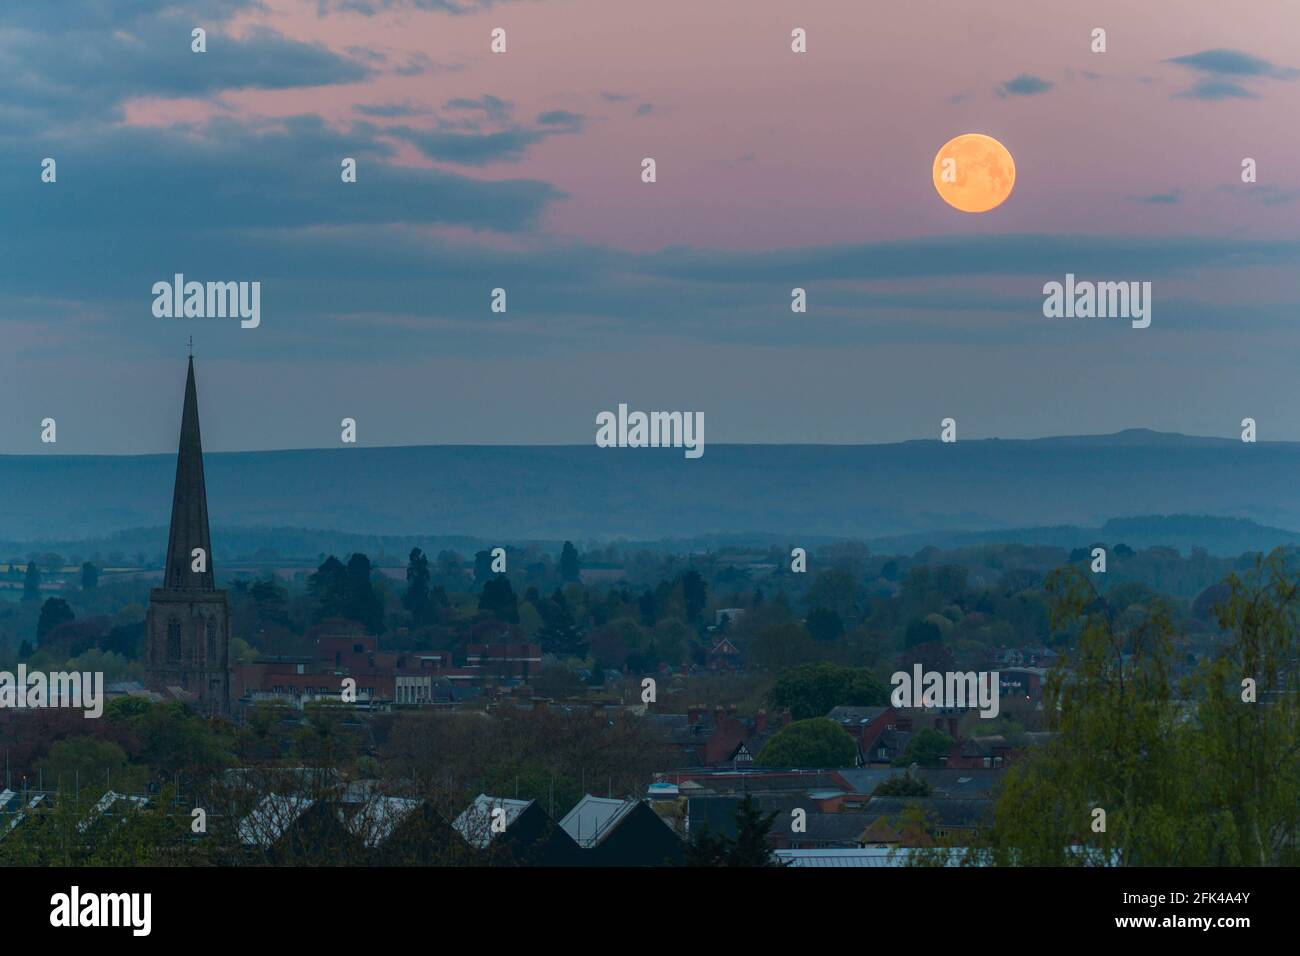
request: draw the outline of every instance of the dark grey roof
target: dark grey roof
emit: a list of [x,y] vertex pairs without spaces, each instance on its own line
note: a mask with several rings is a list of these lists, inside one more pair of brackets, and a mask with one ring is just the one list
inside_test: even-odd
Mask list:
[[862,707],[846,706],[836,706],[826,715],[828,719],[845,724],[864,724],[874,720],[890,708],[885,706]]
[[941,798],[989,798],[1005,776],[1005,769],[979,769],[917,768],[912,774],[932,785],[932,797]]
[[[864,813],[833,813],[809,812],[806,817],[806,833],[789,832],[789,838],[792,843],[805,845],[813,843],[829,847],[852,847],[858,845],[858,839],[872,820]],[[790,818],[788,814],[784,822],[779,816],[774,823],[774,831],[780,826],[788,831],[790,827]]]
[[892,777],[903,773],[903,769],[887,767],[877,767],[873,768],[860,768],[841,770],[839,774],[857,794],[871,794],[879,784]]
[[[728,795],[690,796],[687,801],[687,818],[692,837],[703,824],[714,833],[729,836],[736,835],[735,812],[743,800],[743,796]],[[803,792],[782,794],[753,794],[754,801],[764,813],[776,812],[773,828],[784,826],[788,828],[792,810],[799,808],[808,809],[811,803]]]
[[988,824],[991,820],[993,801],[980,799],[926,798],[904,797],[873,797],[867,804],[865,814],[875,819],[883,817],[897,817],[906,813],[911,806],[920,806],[926,816],[941,825],[969,827]]
[[895,729],[885,729],[872,741],[867,742],[868,746],[863,755],[866,760],[870,761],[878,759],[877,754],[880,748],[884,747],[888,754],[898,755],[903,753],[912,735],[912,731],[903,731]]
[[969,738],[961,742],[961,755],[969,757],[991,757],[1001,755],[1011,748],[1011,742],[1005,737],[1001,735],[989,735],[991,736]]

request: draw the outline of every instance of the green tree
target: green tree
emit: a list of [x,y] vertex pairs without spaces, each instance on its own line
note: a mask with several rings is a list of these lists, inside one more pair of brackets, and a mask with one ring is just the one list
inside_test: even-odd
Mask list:
[[346,569],[346,588],[347,600],[344,617],[364,624],[371,633],[380,634],[384,630],[383,621],[383,598],[375,589],[371,579],[372,565],[367,555],[355,552],[349,559]]
[[274,577],[269,576],[253,582],[249,588],[249,594],[253,601],[257,619],[262,624],[289,628],[291,622],[288,613],[288,591],[276,581]]
[[795,721],[785,727],[766,743],[757,757],[757,763],[764,766],[826,768],[854,766],[857,756],[857,745],[853,738],[837,723],[822,716]]
[[701,575],[696,570],[692,569],[683,574],[681,578],[684,604],[688,620],[697,620],[705,608],[707,601],[707,587]]
[[[1192,684],[1199,710],[1184,753],[1187,765],[1196,767],[1190,814],[1214,823],[1196,830],[1207,838],[1193,864],[1226,865],[1294,866],[1300,862],[1300,684],[1300,581],[1288,571],[1282,551],[1260,560],[1245,579],[1233,573],[1227,580],[1228,596],[1216,606],[1218,620],[1229,641],[1220,656],[1202,667]],[[1247,693],[1247,679],[1254,682],[1254,695]]]
[[685,624],[675,619],[664,619],[653,626],[652,649],[655,658],[674,666],[680,665],[685,658],[689,636],[689,630]]
[[482,584],[491,579],[494,574],[491,567],[492,563],[492,559],[491,552],[487,550],[481,550],[476,553],[473,575],[475,583]]
[[35,560],[29,560],[26,569],[22,601],[34,601],[39,599],[41,575]]
[[685,848],[685,861],[687,866],[698,867],[713,867],[726,866],[730,839],[724,835],[715,833],[706,823],[695,830],[690,841]]
[[969,574],[968,569],[961,565],[950,564],[940,566],[935,570],[933,578],[935,587],[944,600],[950,602],[955,601],[962,597],[966,591]]
[[904,644],[906,648],[911,648],[922,644],[937,643],[942,640],[942,632],[937,624],[927,619],[915,619],[908,624],[905,634]]
[[538,609],[544,623],[537,633],[537,640],[545,652],[561,657],[583,656],[586,646],[582,639],[582,632],[575,621],[572,610],[562,592],[557,589],[549,599],[542,601]]
[[838,639],[844,633],[844,627],[840,616],[833,610],[826,608],[819,607],[812,610],[807,617],[806,624],[809,633],[813,639],[823,642],[830,642]]
[[736,833],[734,837],[715,833],[706,825],[699,828],[685,848],[685,858],[687,866],[724,867],[775,867],[784,865],[774,856],[769,840],[770,831],[777,815],[776,811],[764,813],[752,796],[747,794],[737,807],[734,816]]
[[572,542],[565,540],[559,562],[559,572],[561,580],[565,583],[578,583],[580,579],[580,566],[578,553]]
[[52,597],[47,599],[42,605],[38,621],[36,635],[38,645],[49,632],[60,625],[75,620],[75,614],[65,599]]
[[104,714],[105,719],[110,722],[119,721],[126,721],[133,717],[147,713],[154,705],[145,698],[137,696],[123,696],[110,699],[105,705]]
[[824,649],[814,643],[804,626],[798,623],[782,623],[763,628],[751,642],[748,655],[755,666],[770,671],[783,672],[815,657]]
[[104,789],[111,785],[114,789],[129,790],[143,782],[137,774],[132,775],[126,751],[117,743],[88,736],[77,735],[65,738],[53,744],[44,758],[37,763],[37,767],[52,790],[57,785],[70,789],[80,786],[83,790]]
[[931,795],[933,789],[928,782],[921,778],[914,776],[909,772],[892,776],[878,785],[873,792],[872,796],[903,797],[927,797]]
[[887,703],[888,696],[886,688],[866,669],[846,667],[826,662],[801,665],[783,672],[773,685],[768,694],[769,705],[776,710],[789,709],[796,720],[825,716],[835,706],[879,706]]
[[769,840],[769,834],[777,815],[776,811],[763,813],[754,798],[748,793],[735,812],[736,833],[726,865],[738,867],[773,867],[783,865],[774,858]]
[[411,615],[413,625],[418,627],[428,624],[431,610],[430,599],[430,589],[431,575],[428,558],[420,548],[416,547],[409,554],[406,575],[407,587],[402,599],[405,607]]
[[655,593],[647,589],[642,593],[637,602],[642,624],[648,627],[655,625],[658,619],[658,601]]
[[533,641],[543,625],[541,616],[535,605],[528,601],[517,603],[518,623],[522,632],[529,641]]
[[1091,578],[1072,565],[1049,576],[1053,628],[1081,627],[1077,645],[1059,660],[1045,684],[1043,710],[1053,737],[1008,771],[995,809],[990,838],[995,862],[1028,865],[1166,865],[1179,860],[1181,847],[1205,840],[1204,831],[1216,822],[1183,814],[1187,788],[1198,786],[1202,769],[1179,759],[1190,755],[1180,733],[1185,724],[1171,686],[1172,624],[1166,607],[1159,600],[1134,613],[1119,614],[1100,596]]
[[347,568],[335,556],[330,555],[308,579],[308,590],[314,605],[313,620],[318,621],[330,618],[347,616],[348,590]]
[[495,575],[485,582],[479,597],[478,608],[481,613],[489,614],[500,620],[512,623],[519,623],[519,614],[517,600],[509,579],[504,575]]
[[123,722],[137,735],[141,742],[139,757],[157,777],[171,781],[177,774],[183,774],[187,782],[207,780],[229,761],[231,740],[220,733],[209,722],[181,702],[153,703],[145,710],[126,710],[113,712],[114,718]]
[[819,572],[814,579],[805,596],[805,606],[811,609],[822,608],[832,610],[842,622],[847,620],[855,625],[860,619],[860,597],[859,590],[852,574],[844,568],[832,567]]
[[100,569],[90,562],[86,560],[81,567],[81,586],[84,591],[90,591],[97,589],[100,573]]
[[943,759],[951,752],[953,741],[950,736],[934,728],[924,728],[909,739],[903,755],[895,760],[897,766],[909,766],[914,763],[926,768],[936,768],[943,765]]

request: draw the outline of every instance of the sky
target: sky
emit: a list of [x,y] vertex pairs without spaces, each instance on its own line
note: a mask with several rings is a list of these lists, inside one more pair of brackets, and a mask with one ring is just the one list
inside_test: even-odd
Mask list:
[[[175,449],[188,338],[193,335],[205,448],[219,451],[338,446],[343,417],[356,419],[359,445],[593,443],[597,413],[618,408],[704,412],[708,442],[882,442],[938,437],[941,419],[956,418],[960,438],[1096,434],[1137,427],[1236,437],[1243,416],[1257,419],[1260,440],[1300,440],[1296,363],[1300,296],[1300,6],[1289,0],[1249,4],[928,0],[889,5],[807,0],[496,0],[14,0],[0,25],[0,454],[137,454]],[[997,210],[972,216],[946,206],[930,181],[936,150],[963,131],[994,135],[1016,157],[1016,190]],[[1046,319],[1043,283],[1082,279],[1152,283],[1151,327],[1135,330],[1126,319]],[[261,282],[260,326],[222,318],[156,318],[151,287],[181,272],[189,280]],[[791,312],[792,288],[807,289],[808,312]],[[40,442],[42,419],[57,420],[57,443]],[[342,158],[357,160],[357,182],[341,182]],[[193,28],[207,30],[207,53],[191,52]],[[791,52],[792,29],[807,31],[807,53]],[[492,289],[506,289],[507,312],[490,311]],[[641,182],[642,158],[655,158],[657,182]],[[490,52],[492,29],[506,30],[506,53]],[[57,182],[41,182],[43,158],[57,160]],[[1245,157],[1257,161],[1257,182],[1240,181]],[[1106,52],[1091,50],[1096,27],[1106,30]]]

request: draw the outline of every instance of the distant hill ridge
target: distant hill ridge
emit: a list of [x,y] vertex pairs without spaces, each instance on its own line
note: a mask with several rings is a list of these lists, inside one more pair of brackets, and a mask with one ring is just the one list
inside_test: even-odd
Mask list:
[[[1055,547],[1067,550],[1101,544],[1111,548],[1123,542],[1136,550],[1157,546],[1172,547],[1186,554],[1199,547],[1216,556],[1236,556],[1249,552],[1267,552],[1278,546],[1300,547],[1300,533],[1266,526],[1244,519],[1189,515],[1118,518],[1092,528],[1069,525],[989,531],[933,531],[864,540],[876,554],[913,554],[928,546],[951,550],[1008,544]],[[215,525],[212,534],[219,568],[314,565],[322,553],[343,556],[360,551],[391,566],[404,566],[410,548],[419,547],[432,554],[451,549],[465,556],[496,545],[534,545],[559,554],[562,539],[481,538],[426,532],[386,535],[275,526],[237,527]],[[129,564],[142,554],[147,562],[157,562],[167,541],[167,526],[130,529],[94,538],[12,541],[0,539],[0,560],[15,558],[21,561],[30,553],[51,551],[66,556],[118,555]],[[788,547],[795,541],[814,549],[843,536],[803,534],[795,535],[755,531],[680,538],[619,539],[619,547],[633,551],[645,549],[676,553],[739,548]]]
[[[953,444],[924,440],[872,445],[707,445],[704,457],[688,461],[675,449],[600,449],[593,446],[442,446],[366,447],[207,454],[206,465],[210,511],[214,528],[292,527],[364,535],[431,534],[505,540],[685,539],[756,533],[873,539],[1002,534],[1017,529],[1100,528],[1111,520],[1158,514],[1248,519],[1276,534],[1300,530],[1300,443],[1207,438],[1132,429],[1112,435],[1027,439],[964,439]],[[168,456],[0,456],[0,541],[77,540],[166,525],[176,459]]]

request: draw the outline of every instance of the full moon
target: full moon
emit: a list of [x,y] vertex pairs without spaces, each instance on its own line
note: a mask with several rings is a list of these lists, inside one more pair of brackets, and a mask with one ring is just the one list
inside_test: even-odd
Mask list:
[[938,193],[949,205],[963,212],[974,213],[986,212],[1002,204],[1012,192],[1016,176],[1014,160],[1005,146],[992,137],[977,133],[965,133],[950,139],[938,152],[933,163],[933,182]]

